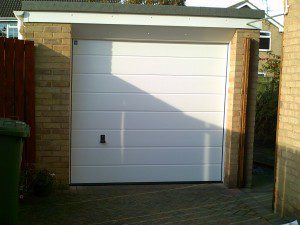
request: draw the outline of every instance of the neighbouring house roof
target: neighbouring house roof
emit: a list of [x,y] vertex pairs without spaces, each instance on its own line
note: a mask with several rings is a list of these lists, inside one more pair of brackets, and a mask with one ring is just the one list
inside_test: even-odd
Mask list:
[[[257,10],[262,10],[248,0],[244,0],[240,2],[233,5],[227,8],[243,9],[247,8]],[[283,32],[284,26],[280,23],[272,18],[268,18],[272,16],[269,16],[266,12],[265,16],[266,20],[278,28],[280,32]]]
[[251,9],[255,9],[254,8],[256,9],[258,7],[253,7],[251,3],[251,5],[246,4],[251,2],[247,1],[249,0],[246,0],[242,1],[228,7],[229,8],[239,8],[245,6]]
[[21,0],[0,0],[0,17],[2,18],[6,18],[6,19],[10,18],[10,19],[15,17],[13,13],[14,10],[20,10],[21,8]]
[[[16,11],[21,10],[21,4],[22,0],[0,0],[0,18],[3,20],[7,20],[16,19],[14,14],[13,11]],[[56,0],[54,1],[69,2],[80,2],[89,1],[87,0]],[[99,0],[93,0],[96,1],[101,1]],[[37,0],[35,1],[39,1],[41,0]]]
[[61,1],[23,1],[21,10],[26,11],[42,11],[73,12],[83,12],[106,13],[133,14],[173,15],[180,16],[189,16],[212,17],[244,18],[255,19],[260,19],[264,18],[265,14],[263,10],[259,10],[245,9],[239,10],[232,8],[220,8],[198,7],[172,6],[154,6],[138,5],[101,3],[97,2],[86,2],[82,0],[65,0]]

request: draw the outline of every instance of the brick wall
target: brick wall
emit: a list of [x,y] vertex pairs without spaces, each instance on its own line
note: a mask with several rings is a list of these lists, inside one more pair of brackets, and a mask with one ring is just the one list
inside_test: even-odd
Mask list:
[[48,169],[56,173],[58,179],[68,181],[69,171],[69,164],[70,110],[70,75],[71,63],[70,59],[71,51],[71,25],[67,24],[31,23],[25,23],[21,32],[22,32],[25,39],[33,40],[35,43],[35,56],[36,64],[35,68],[36,76],[35,80],[36,88],[36,131],[37,167]]
[[[262,23],[262,30],[265,31],[270,31],[271,33],[271,52],[277,55],[281,56],[282,54],[282,43],[283,33],[279,32],[279,31],[278,27],[277,27],[266,20],[263,20]],[[269,57],[268,52],[260,51],[259,53],[259,57],[261,58],[265,58]],[[259,64],[259,69],[262,69],[262,65],[266,62],[264,61],[260,61]]]
[[281,213],[282,216],[298,216],[300,219],[300,12],[300,0],[289,0],[289,4],[290,6],[288,15],[285,18],[285,28],[283,40],[283,54],[282,71],[280,85],[279,110],[279,114],[277,138],[277,163],[276,174],[275,197],[275,207],[277,212]]
[[242,84],[244,52],[244,42],[247,37],[254,39],[252,44],[249,81],[248,104],[246,136],[246,158],[245,165],[246,181],[246,186],[250,186],[252,181],[253,148],[254,134],[255,116],[256,94],[256,88],[258,65],[258,50],[259,30],[237,30],[231,42],[230,53],[230,61],[229,76],[227,116],[226,133],[225,157],[224,159],[225,169],[224,167],[225,184],[229,187],[237,187],[238,183],[238,158],[241,117],[241,94]]

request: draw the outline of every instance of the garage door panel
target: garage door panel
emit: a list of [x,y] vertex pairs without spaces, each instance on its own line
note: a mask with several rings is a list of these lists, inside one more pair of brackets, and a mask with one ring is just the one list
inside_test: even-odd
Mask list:
[[223,125],[223,112],[208,113],[202,112],[191,112],[187,113],[179,112],[166,113],[154,112],[105,112],[93,111],[89,112],[85,111],[74,111],[72,115],[72,128],[75,130],[94,130],[98,129],[107,130],[118,130],[122,129],[129,130],[155,130],[178,129],[183,129],[187,130],[190,129],[195,130],[200,129],[211,130],[222,129]]
[[224,109],[224,96],[215,94],[191,94],[187,95],[179,94],[140,94],[106,93],[87,93],[83,94],[77,93],[73,93],[72,98],[73,110],[82,110],[113,111],[113,110],[120,111],[145,111],[166,112],[191,111],[222,112]]
[[74,45],[73,51],[75,55],[84,55],[121,56],[151,56],[155,57],[159,56],[172,57],[178,57],[178,56],[191,58],[192,57],[220,58],[226,58],[227,50],[227,46],[222,44],[219,45],[215,44],[208,44],[204,45],[194,44],[158,43],[127,42],[114,42],[100,41],[87,40],[83,41],[78,41],[78,45]]
[[[73,47],[72,106],[71,161],[71,183],[82,183],[156,182],[205,181],[221,181],[222,171],[225,95],[226,90],[227,56],[228,45],[222,44],[210,44],[154,43],[87,40],[79,40]],[[100,135],[105,135],[106,143],[100,143]]]
[[[165,131],[157,130],[146,130],[124,131],[103,131],[81,130],[77,131],[73,129],[72,136],[72,146],[75,148],[95,148],[100,147],[104,148],[131,147],[145,147],[143,146],[152,147],[204,147],[209,146],[214,147],[218,147],[222,146],[222,142],[223,130],[209,130],[205,131],[197,130],[163,130]],[[106,135],[106,139],[107,143],[101,144],[99,139],[101,134]]]
[[223,94],[225,91],[225,77],[201,76],[196,76],[192,77],[188,76],[158,76],[148,75],[144,76],[140,75],[135,76],[117,75],[89,74],[87,75],[82,74],[78,75],[74,75],[72,84],[73,86],[74,93],[106,93],[104,92],[114,93],[174,93],[178,94],[183,93],[199,93],[208,94],[212,93],[217,94]]
[[214,148],[210,147],[202,148],[201,147],[195,148],[191,147],[179,148],[167,148],[158,147],[156,148],[126,148],[122,149],[114,148],[115,149],[110,148],[106,149],[100,148],[77,148],[73,150],[72,159],[72,166],[84,166],[99,165],[103,166],[124,165],[189,165],[212,164],[216,164],[220,163],[222,156],[222,147]]
[[165,58],[161,57],[141,57],[117,56],[111,57],[107,56],[87,55],[75,55],[73,58],[74,62],[73,71],[76,74],[81,74],[86,73],[91,74],[98,73],[105,74],[109,73],[114,74],[125,74],[139,75],[143,74],[176,75],[203,75],[226,76],[226,60],[213,58],[173,58],[169,57]]
[[178,165],[166,166],[117,166],[80,167],[72,166],[71,169],[72,169],[71,178],[73,183],[108,183],[131,182],[145,182],[145,177],[147,180],[147,182],[159,182],[163,181],[168,182],[195,181],[221,181],[221,177],[220,173],[221,169],[221,164],[207,164],[205,165],[192,165],[182,166]]

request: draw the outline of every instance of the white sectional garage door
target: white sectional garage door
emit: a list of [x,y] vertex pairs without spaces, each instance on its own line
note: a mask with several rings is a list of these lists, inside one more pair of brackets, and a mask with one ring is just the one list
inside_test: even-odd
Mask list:
[[[226,84],[227,50],[228,46],[224,44],[192,44],[170,43],[119,42],[111,41],[78,40],[73,43],[72,114],[71,171],[71,183],[78,183],[154,182],[209,181],[222,181],[222,156],[224,111]],[[100,143],[100,135],[105,135],[106,143]]]

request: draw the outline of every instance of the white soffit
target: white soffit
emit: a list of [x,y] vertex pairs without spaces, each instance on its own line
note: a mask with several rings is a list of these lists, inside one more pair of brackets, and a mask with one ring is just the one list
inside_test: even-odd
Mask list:
[[242,29],[261,29],[262,25],[261,21],[257,21],[257,22],[253,19],[229,18],[211,17],[180,16],[156,15],[121,14],[99,13],[83,13],[49,12],[29,12],[25,11],[23,15],[23,22],[61,23],[82,24],[96,24],[119,25],[132,25],[149,26],[147,25],[156,26],[166,26],[189,27],[229,28]]

